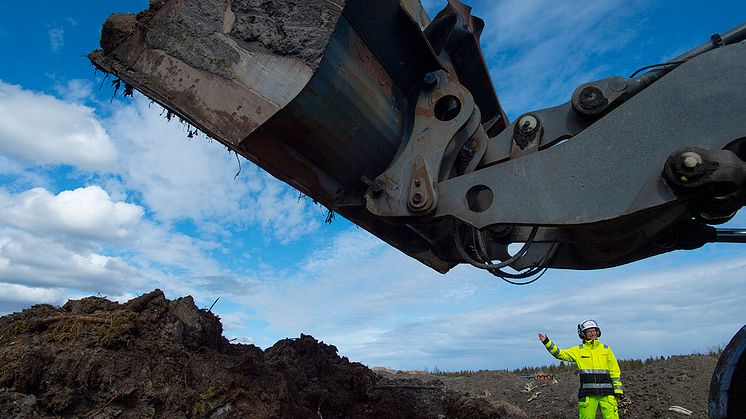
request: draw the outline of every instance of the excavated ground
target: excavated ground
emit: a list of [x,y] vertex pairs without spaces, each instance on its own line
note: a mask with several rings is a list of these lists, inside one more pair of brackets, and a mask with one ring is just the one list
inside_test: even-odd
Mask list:
[[[122,304],[95,297],[71,301],[59,308],[43,304],[0,318],[0,417],[54,417],[139,418],[143,417],[360,418],[575,418],[577,377],[570,373],[556,375],[556,382],[542,383],[504,372],[481,371],[468,377],[452,378],[421,373],[405,373],[386,370],[372,371],[365,366],[338,356],[336,348],[308,336],[280,341],[266,351],[252,345],[230,344],[222,335],[222,324],[211,312],[197,308],[190,296],[169,302],[159,289]],[[692,418],[704,418],[709,380],[717,360],[707,355],[669,358],[623,374],[627,394],[622,411],[624,418],[674,418],[687,416],[667,410],[675,404],[693,410]]]
[[336,348],[304,335],[296,339],[284,339],[264,351],[252,345],[230,344],[222,335],[222,326],[218,318],[208,311],[198,309],[190,296],[170,302],[159,289],[121,305],[96,296],[70,302],[59,308],[41,304],[0,319],[0,417],[101,417],[140,418],[144,417],[361,418],[498,418],[519,417],[509,404],[499,404],[446,389],[441,382],[426,382],[406,377],[382,377],[363,365],[338,356]]
[[[716,357],[703,355],[687,355],[658,360],[637,370],[621,372],[626,394],[620,401],[620,417],[625,418],[647,419],[660,418],[707,418],[707,399],[711,377],[717,362]],[[577,418],[577,391],[579,379],[575,373],[555,373],[553,382],[525,379],[518,375],[500,371],[480,371],[468,377],[448,377],[417,373],[390,372],[379,372],[386,377],[418,377],[421,381],[440,380],[451,390],[465,392],[481,397],[493,403],[506,400],[529,418],[545,419],[564,418]],[[688,415],[669,410],[673,406],[682,407],[693,412]]]

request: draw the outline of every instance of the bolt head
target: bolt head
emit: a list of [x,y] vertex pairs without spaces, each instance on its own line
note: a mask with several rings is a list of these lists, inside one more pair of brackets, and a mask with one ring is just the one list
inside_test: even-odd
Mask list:
[[534,131],[538,126],[538,122],[537,118],[532,115],[525,115],[519,119],[518,124],[520,130],[525,133],[530,133]]
[[683,166],[687,169],[695,169],[699,165],[703,163],[703,158],[699,153],[688,151],[681,154],[680,157],[682,161]]
[[691,168],[695,168],[698,164],[698,163],[697,159],[691,156],[686,156],[688,157],[685,157],[683,162],[684,166],[691,169]]
[[434,72],[432,72],[425,75],[424,82],[425,86],[429,89],[433,89],[438,85],[440,81],[439,76]]
[[422,203],[423,199],[423,195],[422,194],[418,192],[419,193],[415,193],[412,198],[412,202],[415,204],[419,204]]

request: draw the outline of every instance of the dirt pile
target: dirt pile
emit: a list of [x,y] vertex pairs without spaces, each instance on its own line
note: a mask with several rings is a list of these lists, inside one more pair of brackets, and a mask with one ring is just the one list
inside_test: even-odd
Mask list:
[[494,402],[446,389],[442,381],[400,377],[385,377],[373,372],[363,365],[338,356],[336,348],[304,335],[299,338],[281,340],[266,351],[252,345],[232,344],[222,336],[222,324],[212,313],[197,308],[191,296],[169,301],[159,289],[123,304],[96,297],[72,301],[59,308],[41,305],[0,318],[0,410],[4,417],[40,417],[63,416],[92,417],[181,417],[334,418],[347,417],[370,418],[496,418],[525,417],[518,409],[505,402]]

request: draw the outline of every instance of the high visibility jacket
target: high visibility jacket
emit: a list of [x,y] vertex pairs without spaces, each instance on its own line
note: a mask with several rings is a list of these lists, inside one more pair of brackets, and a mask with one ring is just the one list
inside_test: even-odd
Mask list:
[[585,340],[580,345],[561,350],[548,338],[543,342],[548,351],[556,358],[564,361],[576,363],[580,377],[579,399],[591,395],[623,395],[623,390],[618,363],[614,354],[610,347],[596,340],[589,341]]

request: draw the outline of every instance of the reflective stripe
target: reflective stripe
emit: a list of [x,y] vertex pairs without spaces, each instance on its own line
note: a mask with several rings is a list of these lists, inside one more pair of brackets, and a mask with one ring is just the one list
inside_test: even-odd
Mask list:
[[583,388],[613,388],[611,383],[585,383],[581,384],[582,389]]
[[611,380],[608,374],[580,374],[580,383],[606,383],[610,385],[612,384]]
[[616,390],[623,390],[623,387],[620,385],[616,386],[618,385],[616,385],[612,387]]
[[577,371],[581,374],[608,374],[609,372],[608,370],[604,369],[580,369]]
[[550,353],[554,356],[556,357],[559,355],[560,351],[554,343],[550,340],[546,342],[545,346]]

